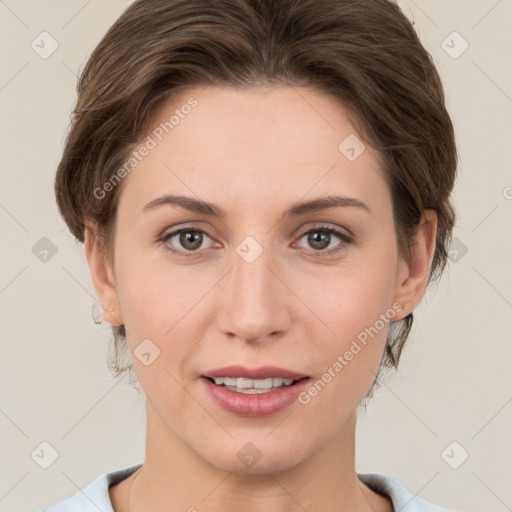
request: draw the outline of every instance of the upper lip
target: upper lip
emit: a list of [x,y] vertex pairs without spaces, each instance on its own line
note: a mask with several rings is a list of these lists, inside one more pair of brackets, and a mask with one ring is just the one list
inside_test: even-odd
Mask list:
[[212,370],[202,374],[205,377],[213,378],[218,377],[239,377],[251,379],[263,379],[276,377],[280,377],[297,380],[307,377],[305,374],[300,373],[290,370],[274,366],[264,366],[251,368],[249,367],[237,365],[232,365]]

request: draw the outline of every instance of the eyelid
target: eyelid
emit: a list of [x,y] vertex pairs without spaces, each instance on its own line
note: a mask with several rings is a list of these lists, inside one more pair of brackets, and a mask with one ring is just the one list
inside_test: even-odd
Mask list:
[[212,239],[214,239],[204,228],[200,227],[201,221],[191,221],[182,225],[178,224],[170,227],[167,227],[159,233],[156,237],[157,241],[161,241],[163,239],[168,239],[172,234],[172,236],[182,231],[196,231],[207,235]]
[[326,223],[321,222],[307,228],[300,228],[294,232],[293,236],[301,237],[310,232],[316,230],[322,230],[339,233],[339,235],[351,240],[355,238],[355,235],[348,229]]
[[355,240],[356,236],[353,231],[348,228],[344,226],[343,227],[336,224],[332,224],[329,222],[315,221],[310,222],[312,223],[307,223],[309,227],[305,228],[299,228],[293,232],[292,236],[302,236],[312,230],[318,229],[333,230],[338,232],[345,237],[351,241]]

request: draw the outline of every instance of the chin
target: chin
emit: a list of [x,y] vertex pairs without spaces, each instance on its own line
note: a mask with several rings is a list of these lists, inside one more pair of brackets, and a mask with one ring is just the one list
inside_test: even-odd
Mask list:
[[[214,449],[208,449],[207,453],[195,452],[207,463],[221,470],[242,475],[264,475],[288,470],[299,464],[307,458],[304,443],[297,443],[288,438],[288,443],[284,444],[280,439],[278,444],[264,439],[268,435],[266,431],[264,435],[246,436],[240,436],[223,445],[216,445]],[[298,448],[299,444],[303,445]]]

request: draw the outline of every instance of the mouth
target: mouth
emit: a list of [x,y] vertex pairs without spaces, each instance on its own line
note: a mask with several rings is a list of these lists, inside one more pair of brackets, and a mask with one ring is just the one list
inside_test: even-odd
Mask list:
[[207,372],[200,377],[205,384],[206,391],[216,404],[227,411],[240,416],[259,417],[272,415],[292,405],[297,399],[299,394],[305,389],[310,378],[309,376],[282,368],[268,366],[257,368],[251,368],[239,366],[230,366]]
[[252,379],[240,377],[204,377],[217,386],[222,387],[231,391],[244,394],[257,394],[270,393],[293,385],[300,380],[306,379],[309,377],[303,377],[297,380],[283,377],[274,377],[263,379]]

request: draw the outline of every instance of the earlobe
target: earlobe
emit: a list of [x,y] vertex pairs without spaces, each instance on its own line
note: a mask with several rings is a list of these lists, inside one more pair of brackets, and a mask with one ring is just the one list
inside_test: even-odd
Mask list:
[[85,229],[84,240],[85,252],[91,276],[97,296],[102,308],[102,312],[104,320],[113,325],[121,325],[123,322],[119,307],[116,287],[113,272],[107,257],[99,242],[97,232],[97,227],[94,223],[88,222]]
[[425,210],[422,216],[418,230],[411,247],[411,262],[400,261],[400,270],[398,274],[397,290],[395,296],[395,301],[402,305],[402,318],[404,318],[416,308],[420,302],[425,292],[428,282],[431,267],[436,247],[437,221],[437,212],[434,210]]

